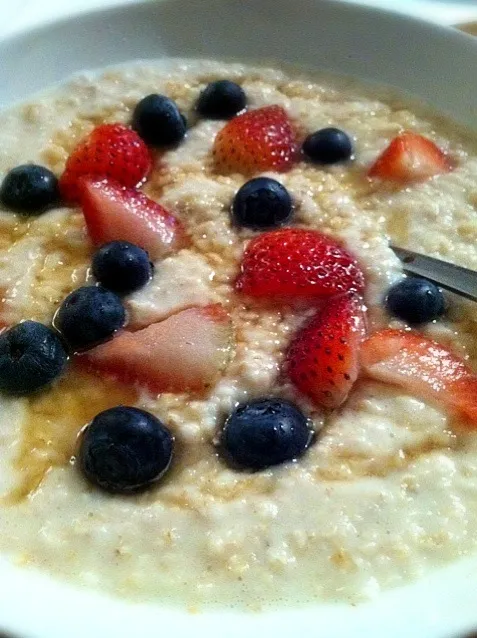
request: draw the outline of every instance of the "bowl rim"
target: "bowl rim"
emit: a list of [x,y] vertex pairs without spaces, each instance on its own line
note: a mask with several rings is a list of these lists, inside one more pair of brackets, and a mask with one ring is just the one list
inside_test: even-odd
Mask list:
[[[7,44],[24,36],[29,39],[38,35],[54,26],[62,26],[87,16],[98,17],[125,11],[127,14],[131,10],[146,8],[150,8],[153,2],[159,3],[165,0],[115,0],[115,2],[103,8],[100,4],[92,7],[76,7],[73,13],[57,18],[49,14],[46,19],[32,26],[26,25],[4,35],[0,35],[0,43]],[[457,24],[450,24],[431,21],[423,17],[405,13],[389,5],[384,7],[366,3],[366,0],[362,0],[363,4],[350,0],[314,0],[324,5],[338,6],[349,15],[366,13],[376,15],[387,16],[391,15],[404,22],[411,22],[443,32],[451,32],[459,34],[469,41],[475,37],[464,31],[460,31]]]
[[[83,638],[87,631],[90,636],[123,638],[137,631],[139,617],[143,629],[168,626],[175,627],[176,638],[189,637],[192,628],[200,637],[221,635],[227,626],[227,638],[242,638],[244,631],[252,638],[273,632],[279,638],[301,631],[309,633],[317,621],[326,628],[326,638],[342,638],[364,634],[371,638],[381,638],[384,629],[388,638],[400,638],[406,633],[408,638],[448,638],[477,626],[477,612],[471,592],[477,581],[476,561],[457,563],[439,571],[439,583],[435,585],[432,575],[399,590],[392,590],[381,595],[378,600],[355,607],[345,604],[325,604],[310,608],[282,610],[255,615],[222,610],[193,616],[180,610],[153,605],[125,603],[100,594],[82,590],[40,574],[13,567],[0,559],[0,622],[4,623],[3,630],[19,634],[23,638],[63,638],[68,627],[68,638]],[[316,4],[348,20],[358,16],[376,25],[384,22],[395,25],[396,29],[413,28],[424,37],[432,35],[445,43],[453,42],[458,49],[471,51],[470,55],[477,63],[477,43],[473,37],[446,26],[430,23],[424,20],[383,9],[335,0],[316,0]],[[57,20],[52,19],[31,29],[22,30],[0,39],[0,56],[12,46],[28,49],[29,43],[39,40],[55,30],[59,30],[90,21],[126,20],[133,14],[146,14],[159,8],[166,0],[155,3],[144,0],[133,3],[124,1],[105,8],[99,7]],[[419,608],[407,605],[406,614],[401,613],[402,590],[406,591],[405,598],[408,602],[420,600]],[[447,585],[457,579],[466,585],[455,591]],[[75,615],[73,628],[71,615],[80,605],[83,613]],[[232,4],[244,0],[222,0],[223,4]],[[167,0],[180,6],[185,0]],[[296,0],[301,6],[314,0]],[[268,0],[253,0],[257,6]],[[25,600],[29,601],[27,614],[24,607]],[[288,0],[275,0],[281,6]],[[96,633],[91,634],[93,620]]]
[[[452,51],[451,59],[456,59],[460,53],[464,58],[463,71],[457,67],[453,67],[461,82],[465,95],[459,96],[456,90],[453,95],[453,103],[447,110],[445,105],[437,99],[436,110],[443,112],[460,122],[477,130],[477,108],[469,107],[465,113],[461,114],[462,104],[472,102],[470,91],[471,82],[462,81],[467,72],[464,67],[475,66],[474,58],[477,47],[477,39],[471,35],[448,25],[431,22],[423,18],[407,15],[397,10],[369,5],[356,4],[353,0],[295,0],[296,9],[289,17],[299,14],[301,6],[318,7],[320,11],[340,13],[344,23],[354,24],[360,20],[371,20],[389,28],[392,24],[408,31],[420,32],[425,39],[447,45]],[[60,32],[74,25],[77,29],[100,20],[117,19],[124,19],[131,15],[140,14],[158,10],[165,5],[183,2],[187,0],[118,0],[115,4],[102,8],[98,6],[78,12],[71,16],[61,16],[58,20],[50,15],[46,21],[31,28],[26,27],[15,32],[0,37],[0,59],[8,61],[9,49],[22,47],[26,52],[31,44],[42,39],[50,32]],[[430,73],[425,83],[418,82],[412,83],[412,88],[404,88],[412,76],[408,72],[415,62],[414,58],[406,67],[406,74],[399,73],[390,81],[381,77],[375,78],[376,69],[366,75],[362,73],[363,63],[349,56],[353,69],[349,74],[383,85],[394,86],[412,96],[416,95],[431,102],[434,96],[430,84]],[[272,0],[254,0],[253,4],[247,7],[266,5],[270,8]],[[241,0],[220,0],[221,4],[233,7]],[[0,84],[0,107],[11,103],[2,99],[2,88]],[[37,92],[37,88],[21,95],[21,100]],[[419,61],[420,66],[426,63],[431,69],[432,65],[424,56]],[[247,56],[242,55],[231,58],[247,61]],[[10,78],[15,77],[15,69],[11,68],[8,73]],[[453,77],[446,68],[444,75],[448,78]],[[270,60],[280,62],[280,57],[272,56]],[[35,76],[41,78],[41,69],[37,69]],[[203,3],[208,0],[195,0],[196,5]],[[283,0],[277,0],[277,6],[283,6]],[[404,54],[406,50],[400,41],[401,48]],[[378,38],[380,33],[374,33],[373,37]],[[382,61],[376,59],[379,68]],[[289,66],[297,66],[296,61]],[[381,41],[382,46],[387,44]],[[90,65],[83,68],[89,69]],[[25,63],[30,61],[26,58]]]

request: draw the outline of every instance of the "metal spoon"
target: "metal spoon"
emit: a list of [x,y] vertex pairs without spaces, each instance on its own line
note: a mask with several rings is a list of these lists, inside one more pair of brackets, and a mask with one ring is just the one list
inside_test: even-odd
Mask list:
[[390,246],[403,264],[404,271],[410,274],[421,276],[452,292],[477,302],[477,271],[472,270],[437,259],[394,246]]

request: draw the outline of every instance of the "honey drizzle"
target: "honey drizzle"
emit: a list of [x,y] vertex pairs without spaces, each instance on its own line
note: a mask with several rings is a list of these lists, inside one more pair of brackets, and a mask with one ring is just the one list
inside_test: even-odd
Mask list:
[[135,389],[106,379],[94,377],[72,365],[66,375],[48,390],[44,391],[28,400],[27,415],[22,425],[21,440],[18,455],[14,464],[19,476],[18,484],[6,498],[8,504],[15,504],[34,494],[48,473],[52,468],[68,465],[76,451],[78,436],[84,426],[92,420],[99,412],[118,405],[133,405],[137,403],[138,395]]

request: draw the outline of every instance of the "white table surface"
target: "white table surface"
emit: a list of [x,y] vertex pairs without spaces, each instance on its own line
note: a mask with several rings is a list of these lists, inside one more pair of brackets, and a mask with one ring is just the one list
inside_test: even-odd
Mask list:
[[[95,7],[105,7],[127,2],[134,2],[138,0],[0,0],[0,6],[2,18],[0,24],[0,36],[11,34],[51,20],[57,17],[62,17],[82,12]],[[454,24],[473,20],[477,20],[477,0],[348,0],[348,1],[389,8],[445,24]]]

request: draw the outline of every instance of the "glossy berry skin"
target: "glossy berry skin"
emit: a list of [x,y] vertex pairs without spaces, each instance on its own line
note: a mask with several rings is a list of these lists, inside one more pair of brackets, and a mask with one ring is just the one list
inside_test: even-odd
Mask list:
[[153,261],[162,258],[167,254],[183,247],[187,242],[186,233],[181,223],[172,213],[137,189],[123,187],[112,179],[83,178],[81,188],[82,208],[89,236],[93,244],[99,247],[112,241],[128,241],[146,250]]
[[279,226],[290,220],[293,212],[293,204],[291,196],[285,187],[276,180],[265,177],[259,177],[246,182],[239,190],[235,196],[232,208],[233,219],[236,225],[254,229],[265,229]]
[[100,124],[73,149],[65,164],[65,169],[59,181],[60,192],[64,200],[71,203],[80,201],[82,190],[82,183],[85,177],[116,180],[122,187],[135,188],[144,182],[152,167],[152,159],[150,150],[138,134],[134,131],[120,123]]
[[426,401],[439,404],[450,414],[457,416],[462,426],[473,430],[477,430],[477,377],[464,359],[451,351],[444,345],[432,340],[415,330],[402,330],[386,329],[374,333],[361,345],[360,354],[362,374],[380,382],[400,387],[409,393]]
[[285,109],[277,105],[270,105],[240,114],[228,121],[218,133],[215,139],[212,151],[215,169],[220,172],[227,173],[237,172],[246,175],[254,174],[265,171],[286,172],[296,163],[298,154],[297,135],[294,124]]
[[11,170],[5,177],[0,188],[0,202],[6,207],[16,212],[27,214],[39,214],[56,205],[60,198],[57,178],[50,170],[42,166],[33,164],[19,166]]
[[236,282],[236,291],[255,297],[324,298],[347,292],[360,292],[365,286],[364,276],[355,258],[335,239],[318,231],[287,227],[262,233],[253,239],[248,245],[242,258],[241,271]]
[[92,272],[98,282],[108,289],[119,294],[129,294],[141,288],[152,278],[153,266],[149,259],[148,253],[138,246],[126,241],[112,241],[102,246],[95,254],[92,261]]
[[81,359],[88,369],[102,377],[110,377],[121,383],[147,388],[151,393],[175,392],[206,391],[213,386],[233,355],[234,335],[230,317],[224,307],[219,304],[211,304],[204,307],[191,307],[175,313],[165,319],[133,332],[126,330],[113,339],[88,352]]
[[97,415],[84,431],[79,450],[79,463],[84,474],[90,482],[112,493],[126,493],[144,489],[160,479],[170,466],[173,454],[174,440],[168,428],[153,415],[145,411],[131,407],[118,406],[107,410]]
[[390,143],[382,152],[368,171],[368,176],[373,179],[379,179],[404,184],[410,184],[426,180],[431,177],[451,171],[454,167],[452,161],[443,150],[436,145],[432,140],[408,130],[393,138]]
[[220,80],[211,83],[203,90],[198,99],[196,107],[197,112],[204,118],[217,119],[229,119],[245,109],[247,100],[246,95],[242,88],[237,84],[228,80]]
[[133,113],[132,123],[132,127],[147,144],[157,147],[170,146],[179,143],[185,136],[187,128],[187,122],[184,116],[180,112],[175,102],[166,96],[157,94],[151,94],[140,101],[136,106]]
[[66,297],[56,315],[54,323],[72,349],[77,350],[82,350],[90,348],[110,338],[125,324],[126,314],[120,298],[114,293],[100,286],[85,286],[79,288]]
[[434,284],[426,279],[409,277],[397,283],[390,289],[386,298],[386,308],[390,314],[410,324],[420,324],[430,322],[440,317],[445,311],[445,300],[442,291]]
[[27,395],[48,385],[64,371],[67,361],[67,354],[58,334],[44,325],[34,321],[26,321],[13,327],[0,335],[0,390],[14,395]]
[[300,328],[291,341],[285,359],[285,372],[295,387],[313,401],[315,405],[327,409],[336,409],[345,402],[358,377],[360,345],[366,333],[366,319],[362,299],[354,294],[333,296],[325,306],[321,307],[311,319]]
[[287,401],[275,398],[257,400],[247,404],[240,405],[230,416],[225,424],[222,436],[222,445],[225,456],[234,464],[248,469],[257,470],[291,461],[303,455],[312,441],[313,433],[309,427],[307,419],[295,405]]
[[303,151],[306,157],[312,162],[325,165],[330,165],[350,160],[353,153],[353,148],[351,139],[344,131],[331,127],[322,129],[308,136],[303,144]]

